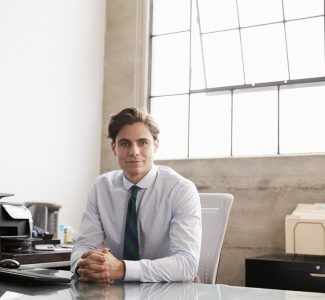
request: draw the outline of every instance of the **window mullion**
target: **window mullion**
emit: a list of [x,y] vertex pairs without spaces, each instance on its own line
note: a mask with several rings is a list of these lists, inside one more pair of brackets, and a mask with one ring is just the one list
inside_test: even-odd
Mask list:
[[238,25],[239,35],[240,43],[241,55],[242,65],[242,69],[244,81],[244,84],[246,84],[245,66],[243,51],[242,39],[241,30],[241,26],[240,22],[239,13],[238,0],[236,0],[236,7],[237,11]]
[[200,39],[201,56],[203,69],[204,76],[205,88],[207,88],[206,68],[205,63],[204,52],[202,38],[203,34],[202,33],[201,24],[200,13],[198,0],[195,0],[196,4],[197,12],[197,19],[199,31]]

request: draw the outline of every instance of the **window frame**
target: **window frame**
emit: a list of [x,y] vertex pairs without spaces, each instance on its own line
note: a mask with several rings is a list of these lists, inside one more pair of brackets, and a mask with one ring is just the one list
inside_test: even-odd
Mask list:
[[[207,87],[206,78],[206,73],[205,76],[205,88],[193,89],[191,87],[191,59],[192,45],[191,41],[192,23],[192,18],[191,16],[190,25],[188,31],[190,35],[189,58],[189,90],[185,93],[175,93],[156,95],[151,95],[152,49],[152,39],[158,36],[174,34],[178,32],[171,32],[160,34],[153,34],[152,32],[153,20],[152,22],[153,14],[153,0],[150,0],[150,25],[149,48],[148,80],[148,97],[147,106],[150,113],[151,111],[151,99],[156,98],[169,96],[186,95],[188,96],[188,117],[190,117],[190,99],[192,94],[220,92],[231,92],[231,106],[233,107],[233,94],[236,90],[257,89],[272,87],[276,87],[278,94],[277,98],[278,106],[278,111],[280,106],[279,103],[280,99],[279,98],[280,89],[285,86],[302,85],[310,83],[316,83],[325,82],[325,76],[300,78],[298,79],[290,79],[290,67],[288,62],[288,73],[289,79],[285,80],[269,81],[264,82],[248,83],[233,85],[228,85],[213,87]],[[290,20],[285,20],[284,15],[282,20],[278,22],[273,22],[255,25],[244,26],[232,29],[241,29],[277,23],[283,23],[284,27],[287,21],[288,22],[313,18],[322,17],[324,22],[324,37],[325,35],[325,2],[324,5],[324,10],[322,15],[318,15],[307,17],[303,17]],[[188,136],[187,147],[187,156],[180,159],[197,159],[197,157],[189,157],[190,149],[190,143],[189,139],[191,122],[188,119],[188,125],[187,132]],[[280,150],[280,139],[279,116],[279,110],[277,118],[278,120],[277,153],[271,156],[283,155]],[[237,157],[237,155],[233,155],[233,130],[231,133],[231,150],[229,156],[224,157]],[[193,1],[199,2],[196,0],[191,0],[190,3],[191,7],[189,12],[192,17],[192,7]],[[287,62],[289,61],[288,57],[287,36],[286,38],[286,48]],[[203,63],[203,67],[205,70],[204,58],[202,57]],[[311,154],[320,155],[316,151]],[[298,153],[303,155],[306,154],[310,155],[310,153]],[[233,108],[232,111],[231,119],[233,119]],[[325,56],[325,45],[324,47],[324,58]],[[255,156],[265,156],[264,154]],[[246,83],[245,74],[244,76],[244,80]],[[242,42],[241,44],[241,52],[242,50]],[[160,159],[165,160],[165,157]],[[243,63],[243,69],[245,68]],[[166,158],[168,159],[174,159],[172,158]]]

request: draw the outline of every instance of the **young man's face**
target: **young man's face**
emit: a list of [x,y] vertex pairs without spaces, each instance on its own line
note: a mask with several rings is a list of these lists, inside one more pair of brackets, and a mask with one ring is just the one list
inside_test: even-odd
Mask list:
[[153,158],[158,146],[158,141],[154,141],[153,137],[147,126],[141,122],[130,125],[126,125],[120,129],[115,141],[111,144],[113,152],[118,158],[119,165],[123,171],[126,178],[134,184],[141,180],[148,172],[151,168],[153,163]]

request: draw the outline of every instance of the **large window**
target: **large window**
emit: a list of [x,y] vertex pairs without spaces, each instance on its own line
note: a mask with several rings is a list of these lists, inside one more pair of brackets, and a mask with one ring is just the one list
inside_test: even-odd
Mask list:
[[157,158],[165,159],[182,158],[206,158],[235,156],[268,155],[325,152],[325,69],[324,24],[324,0],[152,0],[152,32],[151,43],[150,96],[149,103],[150,111],[160,124],[161,130],[161,145]]

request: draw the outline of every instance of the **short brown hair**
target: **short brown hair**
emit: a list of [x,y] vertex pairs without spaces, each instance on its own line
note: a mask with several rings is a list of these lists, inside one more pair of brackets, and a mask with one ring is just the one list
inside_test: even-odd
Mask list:
[[126,108],[116,114],[112,115],[108,127],[108,138],[111,138],[115,144],[116,137],[119,133],[120,129],[126,125],[131,125],[135,123],[141,122],[148,126],[149,130],[152,135],[154,140],[156,141],[160,132],[158,125],[151,115],[137,108]]

